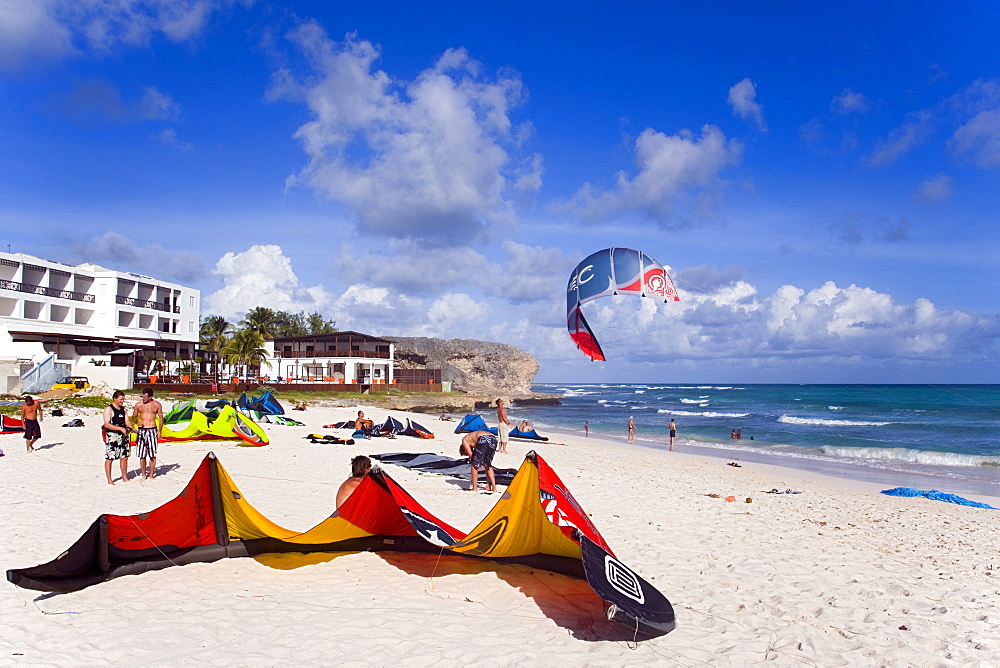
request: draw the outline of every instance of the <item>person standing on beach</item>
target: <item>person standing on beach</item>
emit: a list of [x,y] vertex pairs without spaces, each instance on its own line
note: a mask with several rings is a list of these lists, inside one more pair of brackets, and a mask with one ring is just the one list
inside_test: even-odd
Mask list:
[[27,452],[33,452],[35,442],[41,438],[40,422],[43,417],[42,411],[40,409],[40,402],[36,401],[29,395],[24,395],[24,403],[20,409],[21,418],[24,424],[24,437],[26,444]]
[[634,443],[634,438],[635,428],[634,417],[630,416],[628,423],[628,434],[627,443]]
[[668,426],[669,432],[669,450],[673,452],[674,446],[674,440],[676,436],[676,427],[675,420],[671,419]]
[[585,436],[589,438],[589,421],[585,421],[584,426]]
[[108,484],[115,484],[112,479],[112,461],[118,459],[120,463],[122,482],[128,482],[129,434],[129,428],[126,422],[126,412],[123,406],[125,399],[124,392],[117,390],[113,393],[111,405],[104,409],[102,432],[104,439],[106,452],[105,469]]
[[338,490],[336,497],[336,507],[339,508],[351,495],[371,470],[372,466],[370,458],[364,455],[360,455],[353,458],[351,462],[352,470],[351,477],[344,481]]
[[488,431],[474,431],[463,436],[460,446],[462,453],[470,457],[471,477],[470,491],[478,491],[478,469],[485,468],[487,483],[487,490],[491,492],[496,491],[496,486],[492,462],[498,446],[497,437]]
[[[136,447],[140,463],[140,478],[152,479],[155,475],[157,448],[162,429],[164,417],[161,404],[153,398],[154,391],[150,388],[143,388],[140,402],[135,405],[132,417],[132,423],[138,423]],[[147,459],[151,460],[147,471],[146,464]]]
[[507,454],[507,447],[509,440],[510,423],[505,405],[503,399],[499,398],[496,400],[497,408],[498,431],[499,441],[499,453]]

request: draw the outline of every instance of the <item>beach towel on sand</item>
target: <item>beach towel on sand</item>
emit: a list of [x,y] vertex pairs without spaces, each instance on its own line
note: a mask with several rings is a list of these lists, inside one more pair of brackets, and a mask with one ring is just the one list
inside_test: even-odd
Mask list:
[[912,497],[921,496],[929,499],[936,500],[968,506],[987,509],[998,509],[986,504],[969,500],[959,496],[934,490],[927,491],[904,487],[895,488],[881,491],[882,494],[893,496],[908,497]]

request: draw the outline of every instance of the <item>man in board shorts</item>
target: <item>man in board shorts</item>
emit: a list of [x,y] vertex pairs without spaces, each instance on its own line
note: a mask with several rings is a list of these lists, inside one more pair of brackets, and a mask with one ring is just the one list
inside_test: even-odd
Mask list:
[[[136,446],[136,454],[140,461],[140,478],[152,479],[155,474],[157,447],[163,424],[162,404],[153,398],[153,391],[150,387],[142,390],[141,401],[135,405],[131,421],[138,423]],[[146,465],[147,458],[150,462],[148,471]]]
[[485,469],[487,481],[487,491],[491,492],[496,491],[496,486],[492,462],[498,446],[497,436],[488,431],[476,431],[466,434],[462,439],[461,450],[470,457],[471,475],[470,491],[478,491],[478,472],[481,467]]
[[43,416],[40,406],[40,402],[36,401],[29,395],[24,395],[24,403],[20,409],[24,430],[24,437],[28,453],[33,452],[35,442],[41,438],[40,423]]
[[122,482],[128,482],[129,430],[126,421],[126,412],[123,406],[126,397],[122,391],[116,390],[113,394],[111,405],[104,409],[102,431],[106,448],[105,473],[109,484],[115,484],[112,479],[112,461],[120,460],[121,476]]

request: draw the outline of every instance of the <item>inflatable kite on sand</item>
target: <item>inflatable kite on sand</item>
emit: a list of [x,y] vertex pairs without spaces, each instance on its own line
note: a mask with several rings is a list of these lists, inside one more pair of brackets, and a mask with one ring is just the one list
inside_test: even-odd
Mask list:
[[164,424],[160,439],[161,442],[175,442],[209,440],[239,440],[251,446],[263,446],[269,444],[269,439],[265,431],[249,417],[239,412],[227,400],[191,400],[187,402],[178,402],[164,417]]
[[676,616],[668,599],[619,560],[554,471],[535,452],[529,452],[513,481],[484,519],[467,535],[433,516],[384,472],[374,468],[339,509],[318,525],[302,534],[276,525],[250,505],[213,454],[209,452],[180,496],[151,512],[128,516],[101,514],[80,539],[53,561],[30,568],[7,570],[7,580],[20,587],[51,592],[73,591],[120,576],[191,563],[216,561],[223,558],[285,552],[416,552],[460,555],[526,565],[585,579],[605,604],[606,616],[646,635],[662,635],[674,629]]
[[665,301],[679,301],[674,285],[665,270],[656,260],[639,251],[626,248],[609,248],[594,253],[579,263],[572,273],[567,287],[567,324],[569,333],[577,347],[594,361],[605,361],[604,353],[583,315],[581,308],[582,304],[601,297],[622,294],[661,298]]

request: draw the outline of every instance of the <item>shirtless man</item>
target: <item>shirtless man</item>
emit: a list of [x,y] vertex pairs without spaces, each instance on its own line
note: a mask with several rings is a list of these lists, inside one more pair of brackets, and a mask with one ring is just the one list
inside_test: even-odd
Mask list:
[[628,434],[627,443],[634,443],[635,425],[633,416],[630,416],[628,423]]
[[336,507],[339,508],[351,495],[361,483],[372,467],[371,460],[366,456],[360,455],[353,458],[351,463],[352,469],[351,477],[344,481],[338,490],[336,497]]
[[36,401],[29,395],[24,395],[24,402],[20,410],[21,417],[24,424],[24,437],[28,453],[33,452],[35,442],[41,438],[40,423],[43,417],[43,413],[40,409],[40,402]]
[[497,406],[498,433],[499,439],[499,453],[507,454],[507,447],[509,439],[510,424],[504,401],[498,397],[496,402]]
[[[140,462],[140,478],[152,479],[155,474],[157,447],[162,430],[164,417],[161,404],[153,398],[154,391],[150,388],[145,388],[142,392],[140,402],[136,404],[131,419],[132,423],[138,423],[136,446],[136,452]],[[145,466],[148,458],[150,462],[148,470]]]
[[372,429],[374,426],[374,421],[365,418],[364,412],[359,410],[358,412],[358,416],[354,423],[355,430],[363,430]]
[[676,437],[676,427],[675,420],[671,419],[668,426],[669,432],[669,449],[671,452],[674,448],[674,441]]
[[491,492],[496,491],[496,485],[492,463],[493,457],[497,449],[497,437],[489,431],[474,431],[463,436],[460,447],[462,453],[470,457],[471,475],[470,491],[478,491],[478,471],[480,467],[485,469],[487,481],[487,490]]

